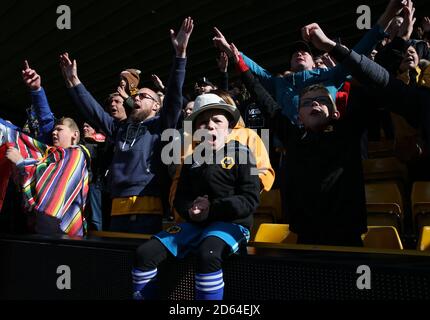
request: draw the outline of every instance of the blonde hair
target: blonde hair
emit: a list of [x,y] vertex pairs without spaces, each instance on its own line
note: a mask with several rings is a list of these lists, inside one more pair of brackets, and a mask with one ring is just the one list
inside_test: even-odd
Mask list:
[[71,118],[67,117],[62,117],[55,123],[58,125],[64,125],[71,129],[73,131],[77,132],[77,134],[78,134],[76,143],[79,143],[80,141],[80,131],[78,126],[75,121]]
[[226,103],[235,107],[237,107],[233,99],[229,93],[223,90],[217,89],[215,90],[211,90],[211,92],[209,93],[215,94],[222,98]]

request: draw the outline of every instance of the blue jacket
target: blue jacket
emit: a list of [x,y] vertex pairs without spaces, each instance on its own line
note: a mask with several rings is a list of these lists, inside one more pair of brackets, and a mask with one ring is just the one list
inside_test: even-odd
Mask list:
[[161,134],[166,129],[175,128],[182,109],[182,90],[185,74],[186,58],[175,58],[171,71],[164,103],[159,115],[138,123],[127,121],[118,122],[108,115],[82,84],[68,89],[76,105],[85,117],[89,117],[98,127],[104,131],[109,138],[115,142],[115,149],[111,166],[110,186],[112,198],[136,196],[160,196],[159,173],[161,162]]
[[[284,77],[274,76],[242,53],[243,59],[253,73],[258,77],[262,84],[282,107],[282,113],[288,117],[294,124],[298,124],[298,109],[300,92],[305,88],[311,85],[319,83],[323,83],[330,93],[334,101],[336,101],[336,94],[348,76],[347,70],[341,65],[328,69],[316,69],[293,73]],[[366,55],[370,54],[377,43],[385,37],[385,32],[379,25],[375,25],[359,42],[354,48],[355,52]]]
[[55,119],[53,114],[51,111],[44,89],[40,88],[39,90],[35,91],[31,91],[32,106],[34,111],[35,111],[38,122],[39,129],[39,133],[35,138],[40,141],[48,145],[52,145],[52,132],[55,126]]

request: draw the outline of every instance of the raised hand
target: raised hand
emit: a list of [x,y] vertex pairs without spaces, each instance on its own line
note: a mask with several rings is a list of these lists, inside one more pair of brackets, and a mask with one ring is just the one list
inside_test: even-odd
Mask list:
[[216,59],[217,61],[218,67],[221,72],[226,73],[228,69],[228,56],[225,52],[221,52],[220,55],[220,57]]
[[236,46],[235,46],[232,42],[230,46],[230,50],[232,53],[232,57],[236,64],[237,63],[238,63],[240,59],[240,53]]
[[407,0],[390,0],[390,1],[385,10],[378,20],[377,24],[384,28],[386,31],[389,26],[391,21],[395,16],[399,15],[402,10],[407,4]]
[[312,23],[302,28],[301,33],[302,31],[302,37],[304,41],[311,42],[314,46],[316,48],[323,51],[328,52],[336,46],[336,43],[325,35],[323,31],[317,23]]
[[30,67],[27,60],[25,60],[24,63],[24,68],[22,71],[22,75],[24,82],[29,88],[30,90],[35,91],[39,90],[41,87],[41,77],[37,74],[35,70],[30,68]]
[[230,45],[224,36],[220,31],[218,28],[214,27],[215,36],[213,39],[214,46],[220,50],[221,51],[225,52],[230,57],[232,57],[233,54],[230,49]]
[[170,33],[172,44],[176,52],[176,56],[178,57],[185,58],[186,56],[186,51],[189,39],[193,30],[194,26],[194,25],[193,21],[191,17],[185,18],[178,33],[176,35],[173,29],[170,30]]
[[153,74],[152,73],[151,78],[155,86],[159,89],[163,91],[165,88],[165,87],[162,81],[157,75]]
[[416,22],[416,18],[414,17],[415,9],[411,0],[407,0],[407,5],[403,7],[403,17],[404,19],[402,24],[399,29],[398,34],[398,36],[402,38],[407,42],[410,38],[412,34],[415,22]]
[[424,17],[422,24],[422,28],[424,32],[425,33],[430,32],[430,18],[428,17]]
[[328,53],[324,53],[326,54],[323,54],[321,58],[323,62],[327,67],[328,68],[332,68],[336,66],[336,64],[335,62]]
[[125,100],[128,98],[129,98],[129,96],[126,91],[124,87],[120,86],[118,86],[117,91],[120,96]]
[[71,88],[72,87],[76,86],[81,83],[78,77],[77,72],[77,65],[76,60],[71,61],[67,52],[65,53],[60,55],[60,66],[62,73],[63,76],[66,82],[67,87]]
[[385,14],[386,13],[392,16],[390,17],[396,17],[394,16],[399,15],[403,8],[403,7],[407,5],[407,0],[390,0],[390,1],[385,10]]

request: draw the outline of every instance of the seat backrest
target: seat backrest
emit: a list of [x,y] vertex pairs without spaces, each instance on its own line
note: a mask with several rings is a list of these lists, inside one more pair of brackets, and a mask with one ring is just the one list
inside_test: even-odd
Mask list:
[[401,240],[397,231],[393,226],[368,226],[368,232],[362,236],[364,247],[368,248],[389,249],[398,249],[402,250],[403,246]]
[[396,183],[366,183],[365,187],[366,197],[366,201],[368,212],[390,212],[398,214],[402,214],[403,210],[403,200],[399,189]]
[[424,181],[416,181],[418,182],[414,182],[412,189],[411,196],[411,200],[413,212],[415,215],[417,212],[418,208],[423,207],[429,206],[430,208],[430,182]]
[[289,224],[274,224],[262,223],[259,227],[255,237],[255,242],[279,243],[288,243],[293,244],[297,242],[297,235],[289,230]]
[[260,194],[260,204],[256,211],[257,214],[261,213],[266,214],[273,215],[274,221],[278,222],[283,220],[282,208],[281,195],[279,189],[273,189],[268,192],[264,191]]
[[421,231],[420,238],[418,244],[418,250],[423,251],[430,251],[430,226],[424,226]]
[[405,165],[400,162],[397,158],[393,157],[389,157],[387,158],[383,158],[369,159],[363,160],[363,173],[366,181],[373,180],[399,180],[403,182],[407,181],[407,169]]

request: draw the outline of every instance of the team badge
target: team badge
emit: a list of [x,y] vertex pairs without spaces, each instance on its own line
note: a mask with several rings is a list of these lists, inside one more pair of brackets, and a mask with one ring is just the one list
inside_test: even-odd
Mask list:
[[223,169],[225,169],[230,170],[235,164],[234,159],[231,157],[226,157],[221,160],[221,165]]
[[170,227],[166,230],[167,233],[172,234],[176,234],[180,232],[181,231],[181,227],[177,226],[179,225],[175,225]]

